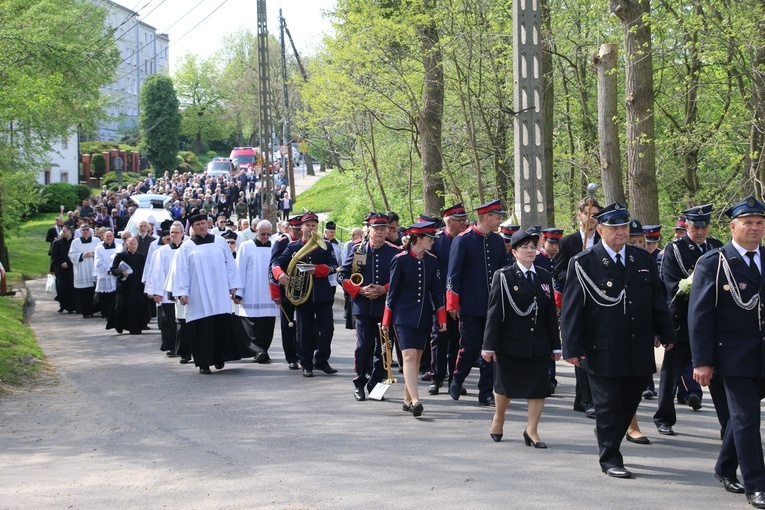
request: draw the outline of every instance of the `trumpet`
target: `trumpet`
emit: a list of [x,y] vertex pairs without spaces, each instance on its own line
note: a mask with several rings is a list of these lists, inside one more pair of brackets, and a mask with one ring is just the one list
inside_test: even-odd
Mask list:
[[389,385],[397,382],[397,380],[393,377],[391,364],[392,360],[392,342],[389,335],[383,327],[381,323],[378,323],[379,333],[380,331],[381,349],[381,355],[383,366],[387,372],[387,379],[382,382]]

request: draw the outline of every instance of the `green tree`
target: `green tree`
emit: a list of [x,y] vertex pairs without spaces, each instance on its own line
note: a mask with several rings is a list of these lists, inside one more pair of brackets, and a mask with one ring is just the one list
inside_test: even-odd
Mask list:
[[179,102],[171,79],[166,76],[156,74],[147,78],[141,88],[139,102],[140,107],[139,128],[141,135],[140,150],[151,163],[156,175],[162,175],[164,171],[173,171],[176,164],[176,156],[179,149],[179,141],[181,118],[179,111]]
[[93,129],[104,114],[105,101],[100,94],[101,87],[112,81],[114,69],[120,57],[113,43],[114,30],[106,25],[106,11],[87,0],[3,0],[0,4],[0,260],[8,267],[5,245],[5,231],[13,227],[41,198],[35,191],[35,177],[45,166],[52,146],[72,133],[79,126],[86,131]]
[[202,141],[218,140],[226,137],[225,128],[223,121],[223,107],[225,99],[225,90],[220,85],[221,71],[217,63],[219,56],[215,55],[205,60],[194,54],[186,54],[180,58],[172,80],[176,87],[181,109],[181,134],[192,137],[195,144],[194,153],[199,155],[201,151]]

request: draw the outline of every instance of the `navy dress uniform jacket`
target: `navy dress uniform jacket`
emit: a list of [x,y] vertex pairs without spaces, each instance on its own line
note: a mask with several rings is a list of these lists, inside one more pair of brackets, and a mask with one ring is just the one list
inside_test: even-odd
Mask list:
[[[656,371],[654,355],[654,335],[659,335],[663,344],[673,344],[675,340],[674,330],[654,259],[646,251],[631,245],[626,245],[625,274],[621,275],[600,241],[591,248],[574,257],[569,264],[561,316],[561,325],[564,358],[587,357],[582,362],[582,368],[590,373],[604,377],[632,377],[652,374]],[[595,286],[594,290],[586,279],[577,277],[577,263]],[[606,298],[617,298],[623,289],[626,295],[617,303],[609,302]]]
[[486,317],[488,306],[488,297],[493,275],[497,270],[510,264],[507,251],[500,235],[494,232],[484,235],[474,224],[452,240],[450,251],[446,289],[447,310],[458,310],[460,315],[480,317]]
[[[313,287],[308,302],[317,303],[334,302],[334,290],[330,284],[327,276],[336,272],[338,265],[336,261],[334,251],[332,247],[328,245],[326,249],[317,249],[307,255],[302,261],[303,263],[316,265],[316,272],[313,278]],[[293,255],[305,246],[305,241],[302,239],[290,243],[281,255],[277,258],[275,267],[273,269],[274,277],[278,278],[278,267],[282,272],[286,272]]]
[[444,230],[439,233],[434,240],[432,248],[430,252],[437,257],[439,264],[439,269],[443,280],[448,274],[448,268],[450,251],[452,243],[455,238],[449,234]]
[[[577,231],[563,237],[559,242],[559,252],[553,264],[553,270],[552,272],[555,290],[562,293],[565,286],[568,267],[571,258],[582,252],[583,241],[581,233],[578,229]],[[598,243],[600,239],[599,233],[594,232],[594,244]]]
[[[483,349],[506,355],[528,358],[552,354],[553,350],[560,350],[560,340],[555,302],[552,293],[552,278],[549,272],[542,268],[536,267],[535,282],[531,282],[526,278],[516,263],[511,266],[495,272],[489,297],[487,321],[484,333]],[[519,309],[524,313],[536,299],[538,309],[525,316],[518,315],[513,309],[509,301],[508,292]]]
[[393,258],[390,269],[390,285],[386,300],[386,307],[382,323],[386,326],[393,324],[421,330],[428,330],[432,328],[434,313],[438,316],[438,323],[446,323],[446,315],[444,299],[444,289],[438,266],[438,260],[434,255],[427,251],[422,254],[422,258],[417,258],[412,251],[400,253]]
[[[762,285],[754,281],[746,260],[742,259],[733,245],[729,243],[722,248],[706,253],[698,260],[691,292],[689,308],[689,327],[693,366],[713,366],[715,374],[748,378],[765,378],[765,308],[762,301],[765,296]],[[721,253],[728,262],[731,273],[743,301],[747,302],[759,292],[761,302],[752,310],[744,310],[734,302],[729,284],[721,266],[718,273]],[[765,249],[759,247],[761,261],[765,264]]]
[[[360,267],[360,274],[364,277],[361,286],[373,284],[383,285],[387,289],[390,279],[390,268],[392,259],[401,252],[400,248],[389,242],[385,241],[380,248],[374,248],[373,243],[367,243],[361,247],[361,253],[366,255],[366,263]],[[356,243],[349,253],[338,274],[338,281],[346,292],[351,296],[353,301],[352,310],[353,315],[366,315],[378,317],[383,317],[385,305],[385,295],[372,300],[358,293],[360,287],[351,283],[350,279],[354,256],[361,246]]]
[[[698,246],[685,234],[682,238],[668,243],[665,248],[661,268],[661,276],[668,296],[670,312],[675,326],[677,341],[681,343],[689,343],[688,324],[688,295],[675,297],[678,289],[679,282],[685,278],[694,271],[697,261],[702,255]],[[706,243],[708,250],[722,247],[722,242],[709,236]]]

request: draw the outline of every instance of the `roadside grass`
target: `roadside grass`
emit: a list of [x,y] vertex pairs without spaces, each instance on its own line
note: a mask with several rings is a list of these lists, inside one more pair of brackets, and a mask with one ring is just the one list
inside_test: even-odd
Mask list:
[[[44,355],[37,342],[35,335],[25,320],[23,300],[16,297],[0,297],[0,393],[4,387],[21,385],[29,382],[40,366],[39,360],[44,359]],[[5,242],[8,248],[11,270],[7,274],[9,286],[20,287],[23,281],[39,277],[48,273],[50,260],[48,256],[48,244],[44,241],[48,229],[55,224],[56,213],[38,215],[28,220],[12,232]]]
[[44,358],[43,353],[31,328],[25,323],[23,309],[23,300],[11,297],[0,297],[0,393],[5,385],[18,386],[28,382],[41,366],[38,361]]
[[11,270],[8,275],[12,281],[16,281],[36,278],[49,272],[50,259],[48,255],[49,244],[44,241],[48,229],[55,224],[55,218],[59,215],[56,213],[36,215],[11,232],[6,241],[8,247]]
[[298,195],[293,207],[293,211],[301,211],[304,209],[314,212],[326,212],[334,210],[342,210],[348,204],[347,189],[343,182],[343,175],[337,171],[333,171],[319,180],[309,189]]

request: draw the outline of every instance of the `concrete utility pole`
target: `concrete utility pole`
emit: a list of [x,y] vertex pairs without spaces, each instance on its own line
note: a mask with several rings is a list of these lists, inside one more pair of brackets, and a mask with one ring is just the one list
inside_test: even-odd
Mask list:
[[294,200],[296,196],[294,180],[294,162],[292,156],[292,142],[289,118],[290,114],[289,99],[287,81],[286,59],[285,38],[286,21],[282,14],[282,8],[279,9],[280,29],[280,38],[282,62],[282,74],[284,102],[285,107],[283,129],[282,144],[287,146],[287,154],[282,156],[282,160],[286,162],[287,177],[289,181],[290,197]]
[[260,138],[262,165],[262,185],[261,194],[263,217],[276,225],[276,212],[273,199],[273,176],[271,172],[271,167],[273,150],[271,114],[269,67],[268,36],[266,5],[266,0],[257,0],[257,40],[258,62],[259,96]]
[[544,88],[542,59],[541,0],[518,0],[513,3],[513,39],[514,105],[515,111],[503,110],[514,117],[515,213],[522,227],[526,228],[535,225],[548,226],[546,198],[547,194],[545,177],[546,159],[544,128]]

